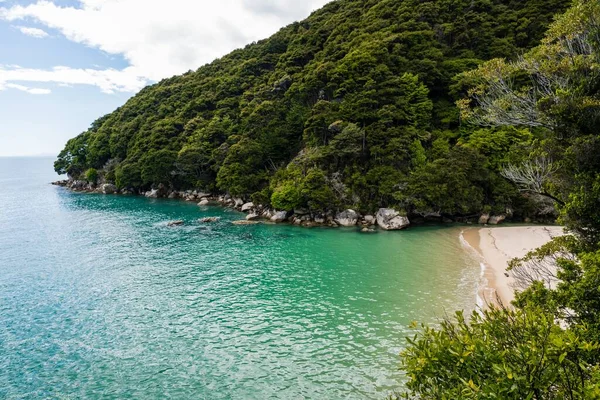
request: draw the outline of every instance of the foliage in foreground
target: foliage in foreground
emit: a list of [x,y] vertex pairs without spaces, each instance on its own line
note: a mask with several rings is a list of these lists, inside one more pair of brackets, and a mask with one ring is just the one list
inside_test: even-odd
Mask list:
[[551,312],[529,307],[513,310],[492,307],[481,315],[475,311],[469,321],[459,312],[456,316],[456,321],[444,320],[438,329],[423,327],[423,331],[409,341],[409,346],[403,354],[403,368],[407,370],[409,379],[407,387],[414,395],[405,395],[406,398],[441,399],[587,399],[600,398],[600,376],[598,367],[589,363],[600,350],[598,343],[586,341],[575,331],[562,329]]

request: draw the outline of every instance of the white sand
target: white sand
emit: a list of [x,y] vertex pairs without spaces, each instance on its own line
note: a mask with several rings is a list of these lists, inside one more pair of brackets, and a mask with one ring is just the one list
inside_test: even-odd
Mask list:
[[555,226],[520,226],[518,227],[502,227],[471,229],[464,232],[464,238],[479,254],[482,258],[485,266],[484,275],[486,282],[480,295],[486,303],[495,303],[497,298],[507,306],[514,298],[513,279],[506,270],[510,261],[515,258],[523,257],[529,252],[549,242],[552,238],[563,235],[563,228]]

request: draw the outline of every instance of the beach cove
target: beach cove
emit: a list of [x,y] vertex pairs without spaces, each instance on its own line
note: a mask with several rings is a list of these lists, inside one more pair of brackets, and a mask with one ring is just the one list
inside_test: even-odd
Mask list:
[[507,271],[509,262],[515,258],[521,258],[530,252],[549,242],[554,238],[564,234],[563,228],[559,226],[510,226],[467,228],[460,234],[467,250],[473,253],[479,258],[481,267],[481,284],[478,296],[479,306],[483,307],[487,304],[496,304],[500,303],[508,305],[515,299],[514,280],[511,273]]

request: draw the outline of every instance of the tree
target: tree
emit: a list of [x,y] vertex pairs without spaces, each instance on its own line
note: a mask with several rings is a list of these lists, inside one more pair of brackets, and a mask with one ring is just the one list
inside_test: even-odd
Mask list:
[[179,151],[175,165],[175,172],[183,181],[188,182],[193,186],[199,186],[203,183],[210,183],[214,178],[214,173],[212,168],[214,163],[214,159],[212,153],[214,149],[206,143],[201,142],[196,144],[186,146]]
[[518,186],[521,191],[537,194],[551,199],[562,205],[566,204],[561,200],[547,192],[546,188],[548,183],[552,178],[557,168],[550,160],[544,157],[541,157],[534,160],[525,162],[518,166],[513,164],[509,164],[502,169],[501,175]]
[[485,158],[470,149],[457,147],[449,154],[448,158],[438,159],[424,165],[413,172],[410,176],[406,192],[402,193],[400,199],[412,203],[413,207],[422,212],[432,212],[450,215],[466,215],[477,212],[482,209],[485,198],[485,193],[482,182],[489,182],[489,172],[484,168]]
[[334,158],[338,159],[342,159],[350,157],[357,157],[364,149],[365,132],[355,124],[351,123],[342,128],[342,130],[331,139],[329,145],[329,149]]
[[130,162],[131,163],[122,164],[117,167],[115,173],[115,180],[116,184],[120,189],[127,188],[138,189],[143,186],[139,164]]
[[475,70],[464,73],[462,78],[470,85],[469,98],[458,101],[464,119],[483,126],[518,126],[541,127],[550,129],[560,134],[571,134],[578,129],[573,125],[585,123],[584,119],[598,120],[600,116],[600,100],[587,91],[592,88],[599,77],[600,58],[598,51],[600,44],[599,26],[600,14],[598,5],[592,1],[579,0],[551,26],[541,46],[534,49],[516,61],[510,62],[500,59],[491,60]]
[[162,149],[155,152],[149,152],[141,158],[139,163],[143,185],[147,186],[155,184],[163,184],[167,185],[172,182],[174,174],[175,163],[177,159],[177,152],[165,149]]
[[286,182],[277,187],[274,191],[271,198],[271,204],[275,209],[279,210],[288,211],[292,211],[296,208],[300,208],[303,204],[300,189],[293,181],[286,181]]
[[600,349],[597,341],[587,341],[570,329],[563,329],[555,321],[555,315],[542,308],[529,307],[515,310],[492,307],[482,313],[474,312],[468,322],[462,312],[457,313],[454,320],[443,320],[439,329],[422,326],[422,330],[409,340],[409,345],[402,355],[402,367],[408,375],[407,390],[399,396],[410,399],[587,399],[600,398],[600,378],[598,367],[588,362]]
[[325,173],[321,170],[317,168],[311,168],[306,174],[302,182],[300,189],[300,193],[306,205],[311,210],[321,212],[334,208],[338,202],[333,191],[329,186]]
[[220,189],[225,190],[233,195],[240,196],[250,195],[262,189],[261,185],[265,184],[265,163],[261,146],[256,141],[244,138],[230,147],[222,166],[218,171],[217,180],[217,184]]
[[94,184],[96,184],[98,180],[99,176],[97,169],[91,168],[85,172],[85,177],[88,182]]

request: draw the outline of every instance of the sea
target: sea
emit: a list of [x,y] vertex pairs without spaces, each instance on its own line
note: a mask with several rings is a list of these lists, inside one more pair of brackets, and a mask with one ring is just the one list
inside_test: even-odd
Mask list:
[[[406,379],[401,370],[399,354],[414,333],[411,322],[435,325],[458,310],[472,311],[476,306],[481,265],[460,243],[461,226],[424,226],[396,232],[361,233],[358,229],[307,228],[269,224],[238,226],[231,223],[246,215],[219,207],[203,207],[182,201],[128,196],[74,193],[49,183],[60,178],[53,171],[53,158],[0,158],[0,399],[381,399],[402,387]],[[199,218],[220,217],[217,223],[200,223]],[[168,221],[185,220],[184,226],[168,227]]]

